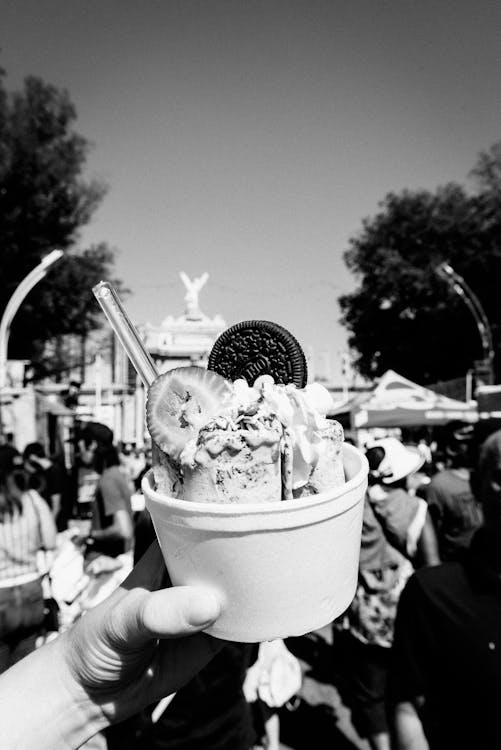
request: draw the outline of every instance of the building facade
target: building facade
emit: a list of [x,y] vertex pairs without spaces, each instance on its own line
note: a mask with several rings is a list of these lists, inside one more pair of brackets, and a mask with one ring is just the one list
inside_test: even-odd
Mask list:
[[[45,422],[53,424],[57,420],[59,432],[65,435],[60,442],[65,443],[67,435],[71,430],[75,420],[100,422],[112,428],[116,442],[131,443],[141,448],[147,440],[145,421],[146,391],[114,333],[106,327],[87,342],[87,361],[81,383],[81,367],[69,374],[64,384],[45,383],[36,385],[34,389],[36,396],[37,412],[30,421],[32,425],[29,431],[32,440],[34,428],[38,431],[38,438],[43,442],[47,442],[47,431]],[[203,313],[199,305],[199,294],[208,279],[208,273],[192,280],[182,271],[180,276],[185,288],[185,310],[180,316],[168,315],[159,325],[148,323],[136,326],[145,347],[152,356],[159,373],[181,366],[194,365],[205,367],[214,342],[227,325],[220,314],[210,317]],[[70,405],[68,396],[72,382],[78,385],[77,396]],[[18,436],[17,443],[23,442],[23,436]]]

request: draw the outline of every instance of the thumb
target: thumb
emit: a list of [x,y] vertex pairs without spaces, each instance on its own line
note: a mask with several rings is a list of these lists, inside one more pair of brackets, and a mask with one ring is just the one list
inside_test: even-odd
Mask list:
[[195,586],[180,586],[159,590],[142,596],[140,601],[134,601],[135,597],[125,597],[121,603],[131,612],[124,612],[127,629],[127,642],[131,645],[138,645],[154,638],[174,638],[190,635],[207,627],[215,621],[220,614],[221,606],[214,593],[206,588]]

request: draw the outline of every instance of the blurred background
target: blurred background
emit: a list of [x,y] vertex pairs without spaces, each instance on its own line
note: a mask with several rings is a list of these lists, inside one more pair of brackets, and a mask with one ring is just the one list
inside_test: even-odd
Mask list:
[[[61,0],[0,0],[0,445],[18,455],[36,443],[34,464],[56,467],[58,531],[84,524],[93,516],[82,451],[93,442],[116,445],[137,514],[143,509],[138,481],[149,464],[151,443],[144,424],[145,388],[111,330],[91,291],[100,280],[112,281],[160,372],[188,363],[205,367],[214,342],[227,327],[245,319],[273,320],[288,329],[299,341],[307,358],[309,382],[321,382],[333,396],[328,418],[340,420],[347,438],[363,449],[379,438],[393,436],[422,450],[430,474],[446,465],[450,438],[479,443],[501,425],[501,188],[500,5],[493,1],[391,2],[312,0],[119,0],[68,3]],[[303,682],[303,707],[327,706],[343,727],[338,747],[365,747],[347,720],[334,687],[314,678]],[[327,633],[296,645],[298,654],[320,669]],[[312,739],[298,715],[282,722],[291,747]],[[70,623],[82,568],[70,598],[60,597]]]

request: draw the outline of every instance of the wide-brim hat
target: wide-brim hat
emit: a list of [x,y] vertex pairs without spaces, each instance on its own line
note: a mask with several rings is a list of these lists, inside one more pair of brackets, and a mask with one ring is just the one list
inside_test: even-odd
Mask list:
[[395,437],[381,439],[376,441],[370,445],[371,449],[378,447],[384,451],[384,456],[378,468],[378,473],[383,484],[390,484],[400,480],[410,475],[419,470],[424,463],[425,458],[417,447],[405,445]]

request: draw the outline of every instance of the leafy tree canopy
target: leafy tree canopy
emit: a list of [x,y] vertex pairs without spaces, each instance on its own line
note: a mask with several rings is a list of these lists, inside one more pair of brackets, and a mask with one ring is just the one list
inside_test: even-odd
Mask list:
[[498,360],[501,343],[501,308],[498,301],[501,273],[501,144],[481,154],[472,175],[477,189],[470,193],[461,185],[449,184],[432,192],[424,190],[388,194],[380,205],[380,211],[373,217],[365,219],[358,235],[351,239],[349,248],[344,256],[346,264],[360,282],[356,291],[340,298],[342,321],[349,331],[349,342],[355,354],[355,364],[360,373],[370,378],[379,376],[391,368],[420,383],[429,383],[463,376],[483,354],[480,336],[473,316],[461,298],[433,270],[444,260],[463,278],[479,300],[490,322]]
[[[90,247],[79,253],[68,252],[49,272],[46,278],[39,283],[39,293],[36,298],[30,292],[22,308],[27,319],[31,321],[33,363],[34,373],[37,378],[49,376],[59,380],[60,376],[76,367],[82,367],[81,357],[86,357],[82,345],[75,356],[75,343],[70,340],[76,336],[84,341],[90,332],[101,327],[103,316],[91,290],[102,279],[112,280],[118,291],[125,293],[120,280],[113,278],[114,254],[105,243]],[[57,336],[46,339],[46,330],[57,331]],[[45,310],[43,320],[38,316],[38,304]]]
[[76,111],[67,93],[34,77],[27,77],[21,91],[9,92],[5,88],[3,74],[0,70],[0,316],[19,282],[51,251],[56,248],[65,251],[65,257],[50,269],[45,279],[30,292],[14,319],[9,344],[9,357],[33,359],[40,356],[46,342],[67,334],[85,335],[100,325],[99,309],[91,293],[91,286],[102,278],[109,279],[113,271],[114,252],[104,244],[92,247],[79,253],[72,249],[79,236],[79,230],[88,223],[106,191],[102,184],[84,179],[83,172],[90,145],[88,141],[74,130]]

